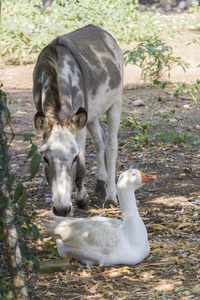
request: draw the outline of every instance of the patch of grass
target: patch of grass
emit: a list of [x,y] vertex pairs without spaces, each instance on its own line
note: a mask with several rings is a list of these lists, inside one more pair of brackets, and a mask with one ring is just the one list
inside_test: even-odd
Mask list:
[[[166,122],[158,121],[157,121],[153,123],[152,126],[152,130],[160,131],[164,131],[166,127]],[[177,126],[177,124],[172,124],[174,123],[170,124],[170,126]]]
[[176,144],[180,144],[188,147],[192,149],[191,145],[196,145],[200,144],[200,137],[198,136],[192,135],[184,131],[183,132],[173,131],[162,131],[154,135],[148,135],[148,139],[146,135],[142,133],[139,133],[135,134],[131,139],[120,141],[123,142],[124,147],[130,148],[132,149],[147,145],[148,143],[148,147],[152,149],[153,150],[156,145],[160,142],[164,144],[172,144],[172,145]]
[[[142,145],[147,144],[149,143],[149,139],[147,139],[146,135],[145,135],[141,133],[137,133],[134,137],[133,139],[129,139],[126,144],[126,147],[129,148],[136,148],[141,146]],[[150,139],[152,138],[150,137],[149,137]]]
[[178,131],[163,131],[161,132],[156,134],[155,136],[155,140],[161,142],[166,143],[177,144],[182,143],[187,145],[191,145],[198,144],[200,143],[199,138],[200,137],[196,136],[190,134],[185,131],[180,132]]

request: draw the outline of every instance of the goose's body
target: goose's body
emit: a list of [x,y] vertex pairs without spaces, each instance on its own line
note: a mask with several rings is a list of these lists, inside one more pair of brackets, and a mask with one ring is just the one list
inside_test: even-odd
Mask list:
[[85,265],[92,265],[96,264],[100,265],[127,264],[135,265],[145,259],[149,254],[150,249],[147,232],[144,224],[140,216],[138,211],[134,192],[146,182],[155,179],[155,177],[141,172],[135,169],[131,169],[122,173],[117,184],[117,193],[122,213],[123,221],[116,219],[101,217],[93,217],[84,219],[56,217],[54,222],[46,220],[42,220],[45,224],[44,228],[53,238],[57,245],[59,255],[64,259],[67,255],[74,258]]

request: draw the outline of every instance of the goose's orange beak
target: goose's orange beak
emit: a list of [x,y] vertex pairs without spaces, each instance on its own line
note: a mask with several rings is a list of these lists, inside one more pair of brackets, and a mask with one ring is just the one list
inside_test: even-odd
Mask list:
[[142,183],[145,183],[149,181],[157,179],[156,178],[156,176],[148,174],[141,172],[140,172],[142,179]]

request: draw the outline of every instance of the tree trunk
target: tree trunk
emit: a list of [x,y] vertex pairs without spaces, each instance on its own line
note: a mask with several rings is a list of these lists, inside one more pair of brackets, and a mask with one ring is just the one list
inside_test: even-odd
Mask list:
[[6,249],[8,257],[10,268],[11,274],[13,278],[13,289],[15,297],[16,300],[27,300],[28,298],[28,294],[25,274],[24,273],[22,258],[21,251],[19,245],[17,231],[14,223],[13,210],[12,212],[11,202],[9,198],[8,199],[9,194],[7,192],[7,194],[9,206],[5,211],[4,235],[4,236],[6,244]]
[[10,194],[12,189],[13,179],[9,172],[9,168],[8,147],[6,138],[4,134],[4,127],[8,119],[8,110],[6,110],[6,95],[2,91],[0,86],[0,198],[1,210],[0,221],[2,225],[4,238],[5,242],[7,255],[9,263],[9,267],[8,271],[11,276],[13,283],[13,290],[15,299],[19,300],[23,300],[28,299],[28,291],[22,258],[15,221],[15,220],[12,208],[11,198]]

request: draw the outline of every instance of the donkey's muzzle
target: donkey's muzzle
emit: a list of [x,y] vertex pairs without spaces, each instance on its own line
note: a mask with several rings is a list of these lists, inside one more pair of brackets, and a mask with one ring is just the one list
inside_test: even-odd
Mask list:
[[61,208],[53,206],[53,213],[58,216],[67,217],[70,212],[71,212],[72,206],[73,205],[68,205],[70,206],[63,207]]

